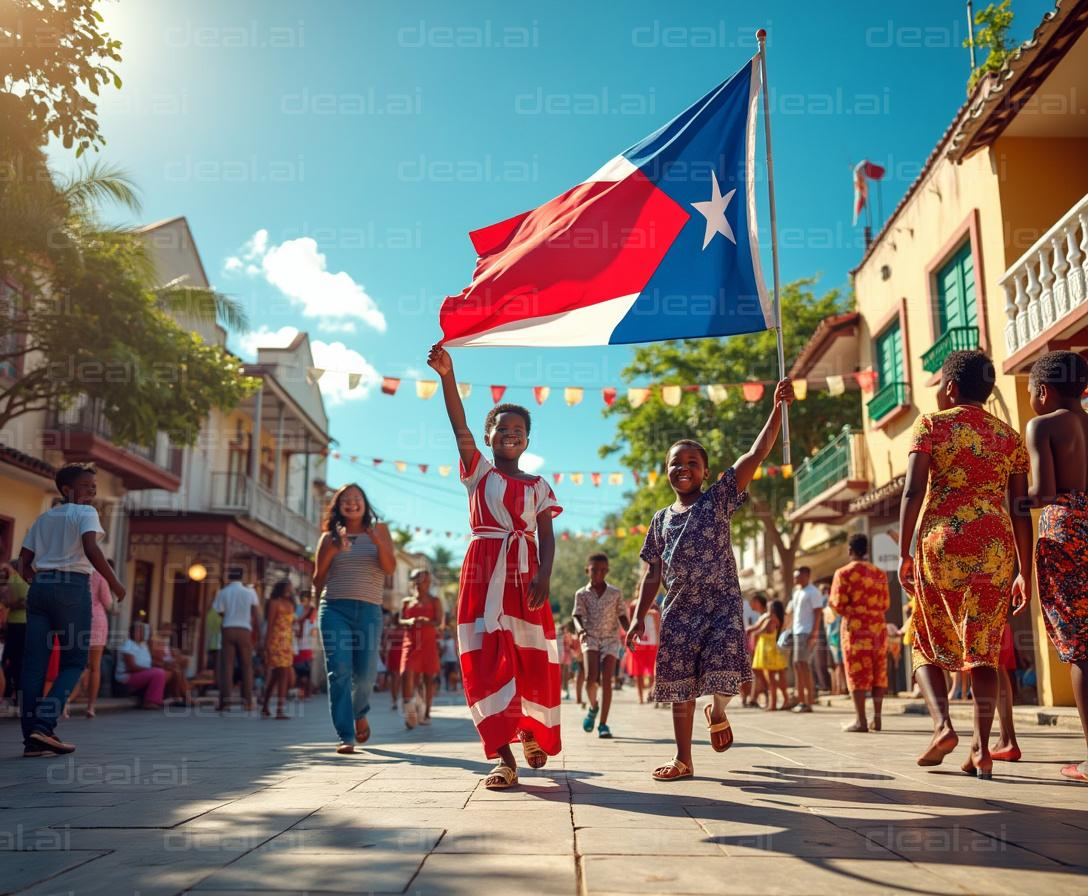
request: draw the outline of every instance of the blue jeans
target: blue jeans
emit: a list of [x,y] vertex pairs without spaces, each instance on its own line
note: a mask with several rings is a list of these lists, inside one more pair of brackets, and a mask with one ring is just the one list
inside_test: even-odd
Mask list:
[[342,743],[355,743],[355,721],[362,718],[369,712],[369,702],[375,680],[382,633],[382,615],[380,605],[349,599],[322,600],[318,618],[325,658],[330,711],[334,726]]
[[[88,574],[44,570],[35,575],[27,596],[26,640],[21,681],[21,717],[24,742],[35,732],[52,734],[59,716],[87,663],[91,621],[91,602],[90,579]],[[54,636],[58,637],[60,654],[58,674],[47,697],[42,697]]]

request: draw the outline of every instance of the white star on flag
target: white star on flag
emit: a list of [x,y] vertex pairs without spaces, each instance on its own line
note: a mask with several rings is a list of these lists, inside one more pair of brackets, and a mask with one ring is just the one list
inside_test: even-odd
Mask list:
[[706,228],[703,245],[704,251],[716,233],[720,233],[736,245],[736,240],[731,227],[725,216],[726,209],[736,192],[735,188],[723,197],[716,178],[716,172],[712,171],[713,192],[710,201],[691,203],[696,210],[706,218]]

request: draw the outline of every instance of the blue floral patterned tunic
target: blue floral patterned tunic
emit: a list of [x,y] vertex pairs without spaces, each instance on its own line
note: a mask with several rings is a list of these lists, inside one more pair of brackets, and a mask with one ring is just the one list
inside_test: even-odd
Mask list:
[[730,536],[731,515],[749,498],[747,492],[738,494],[735,471],[731,468],[691,506],[680,513],[668,506],[654,514],[640,556],[646,562],[661,561],[665,593],[653,701],[671,703],[688,701],[707,694],[737,695],[741,684],[753,679],[744,630],[740,587]]

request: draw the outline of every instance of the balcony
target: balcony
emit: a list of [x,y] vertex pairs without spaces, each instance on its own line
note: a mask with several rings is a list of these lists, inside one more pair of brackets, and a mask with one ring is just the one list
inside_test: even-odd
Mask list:
[[66,461],[92,461],[100,468],[118,476],[127,490],[160,489],[176,492],[180,486],[180,452],[171,448],[165,434],[160,434],[153,446],[119,445],[114,442],[110,423],[106,416],[102,402],[83,395],[71,408],[51,410],[42,434],[44,448],[61,451]]
[[901,382],[891,382],[879,390],[868,402],[866,406],[870,421],[879,421],[896,409],[910,404],[910,389],[908,384]]
[[937,340],[931,348],[922,355],[923,370],[934,374],[940,371],[945,360],[953,351],[971,350],[979,348],[979,330],[977,326],[961,326],[947,329]]
[[846,517],[848,503],[871,487],[863,435],[860,430],[845,427],[838,435],[815,455],[803,461],[794,473],[796,509],[790,514],[791,521],[812,521],[833,522]]
[[1067,339],[1088,324],[1088,194],[1077,201],[1061,219],[1009,268],[1000,281],[1005,292],[1007,321],[1005,332],[1006,347],[1009,357],[1005,365],[1005,372],[1016,372],[1037,355],[1053,348],[1067,347],[1048,343]]
[[236,473],[217,472],[212,474],[212,486],[209,509],[215,512],[225,512],[248,518],[267,527],[291,540],[309,552],[316,544],[318,530],[317,525],[289,508],[280,498],[248,476]]

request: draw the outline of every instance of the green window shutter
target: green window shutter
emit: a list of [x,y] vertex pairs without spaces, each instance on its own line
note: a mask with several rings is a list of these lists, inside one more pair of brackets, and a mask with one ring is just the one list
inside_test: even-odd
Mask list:
[[903,356],[900,326],[898,320],[885,330],[877,339],[876,350],[879,384],[881,388],[892,383],[903,381]]
[[954,327],[976,326],[978,322],[975,295],[975,276],[971,244],[968,240],[937,273],[937,318],[941,335]]

